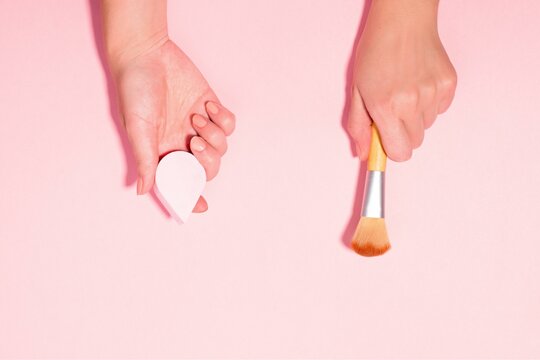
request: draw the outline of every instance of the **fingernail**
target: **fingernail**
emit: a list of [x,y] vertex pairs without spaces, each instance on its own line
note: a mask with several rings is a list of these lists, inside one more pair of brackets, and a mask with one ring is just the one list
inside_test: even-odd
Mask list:
[[214,114],[214,115],[218,113],[219,109],[217,105],[213,102],[208,102],[207,105],[207,109],[209,113]]
[[193,137],[191,141],[191,149],[197,151],[203,151],[205,148],[205,144],[203,140],[199,137]]
[[144,184],[142,178],[139,177],[137,181],[137,195],[142,195],[143,186]]
[[204,127],[207,123],[207,121],[204,117],[197,114],[193,116],[193,122],[196,126],[200,128]]

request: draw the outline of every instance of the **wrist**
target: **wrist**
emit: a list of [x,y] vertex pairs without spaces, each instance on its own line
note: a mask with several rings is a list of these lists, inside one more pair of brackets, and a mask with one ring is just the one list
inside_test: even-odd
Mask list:
[[167,0],[101,0],[106,50],[109,64],[113,70],[141,55],[148,52],[164,43],[168,40],[167,20]]
[[167,28],[164,27],[148,34],[141,34],[143,33],[134,34],[122,39],[118,39],[115,41],[107,42],[107,54],[110,67],[113,73],[115,73],[127,63],[140,56],[150,52],[159,47],[169,40]]
[[421,31],[430,30],[437,30],[437,13],[439,0],[373,0],[369,11],[368,20],[373,25],[381,28],[394,27],[413,30],[418,29]]

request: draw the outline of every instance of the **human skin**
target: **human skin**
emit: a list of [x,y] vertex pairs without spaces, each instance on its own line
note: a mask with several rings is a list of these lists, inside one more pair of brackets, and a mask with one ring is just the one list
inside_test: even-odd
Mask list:
[[[110,70],[115,82],[118,95],[121,114],[137,165],[138,178],[137,183],[137,194],[144,194],[151,190],[154,183],[155,173],[160,156],[175,150],[191,151],[205,169],[207,180],[214,178],[218,172],[221,158],[227,150],[227,136],[233,132],[235,125],[235,117],[227,108],[222,105],[199,70],[174,42],[168,38],[166,0],[102,0],[105,40]],[[201,196],[194,209],[195,213],[205,211],[208,206],[205,200]]]
[[365,27],[356,48],[353,75],[353,83],[347,128],[350,135],[356,143],[358,156],[364,161],[368,157],[371,138],[371,123],[375,123],[379,132],[383,146],[389,158],[395,161],[406,161],[412,156],[412,152],[422,144],[424,133],[434,122],[438,115],[446,111],[453,100],[457,82],[457,76],[438,35],[437,26],[438,0],[373,0],[370,8]]

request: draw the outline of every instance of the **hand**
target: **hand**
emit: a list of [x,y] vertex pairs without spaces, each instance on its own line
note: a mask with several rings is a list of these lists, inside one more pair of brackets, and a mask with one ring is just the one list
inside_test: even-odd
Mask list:
[[390,159],[397,161],[407,161],[412,155],[412,150],[421,146],[424,136],[424,131],[433,124],[438,114],[445,112],[451,104],[454,94],[457,80],[456,73],[439,38],[436,25],[437,1],[431,0],[373,0],[364,31],[356,48],[351,105],[349,110],[348,131],[356,143],[359,157],[364,160],[368,158],[371,135],[370,127],[373,120],[377,126],[385,151]]
[[[202,75],[188,57],[171,41],[166,38],[159,43],[139,54],[122,57],[120,61],[111,60],[112,64],[111,68],[115,78],[120,102],[120,109],[129,140],[132,146],[138,169],[137,194],[144,194],[152,188],[159,157],[174,150],[182,150],[191,151],[205,169],[208,181],[214,178],[219,170],[220,160],[227,148],[226,136],[233,132],[235,125],[234,115],[220,104],[216,96]],[[207,210],[206,201],[201,197],[194,210],[200,212]]]

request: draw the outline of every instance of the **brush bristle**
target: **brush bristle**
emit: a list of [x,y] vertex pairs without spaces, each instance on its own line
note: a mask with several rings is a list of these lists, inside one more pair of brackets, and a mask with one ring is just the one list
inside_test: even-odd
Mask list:
[[388,237],[384,218],[373,218],[361,217],[360,221],[358,225],[351,243],[351,245],[355,252],[363,256],[378,256],[383,254],[390,249],[390,245]]

